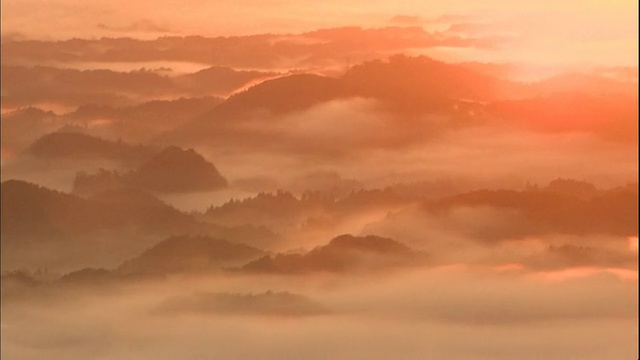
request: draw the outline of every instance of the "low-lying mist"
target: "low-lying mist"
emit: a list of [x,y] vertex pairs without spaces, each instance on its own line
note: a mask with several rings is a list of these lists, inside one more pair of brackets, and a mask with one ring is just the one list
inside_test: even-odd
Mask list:
[[[515,64],[449,63],[424,56],[391,55],[403,51],[491,49],[492,39],[467,33],[473,24],[452,24],[450,29],[432,33],[418,26],[365,29],[353,27],[320,30],[298,34],[266,34],[234,37],[168,36],[152,40],[122,38],[22,41],[17,33],[3,39],[2,90],[2,359],[385,359],[634,359],[638,353],[638,207],[637,68],[597,69],[590,73],[569,73],[526,83],[509,75]],[[99,24],[101,32],[128,32],[126,24]],[[144,20],[132,28],[159,28]],[[400,16],[397,20],[426,21]]]
[[538,273],[511,267],[477,267],[460,265],[390,272],[386,274],[338,276],[331,274],[269,276],[227,275],[176,276],[166,279],[107,285],[54,283],[12,291],[29,293],[21,302],[11,298],[3,288],[3,357],[18,359],[151,358],[165,359],[210,357],[239,359],[292,357],[310,359],[340,358],[379,359],[398,357],[405,359],[422,359],[425,355],[448,358],[470,357],[482,359],[540,358],[563,359],[574,357],[593,359],[630,357],[638,351],[634,340],[637,336],[637,276],[621,277],[604,269],[589,271],[576,270],[568,277],[559,272]]

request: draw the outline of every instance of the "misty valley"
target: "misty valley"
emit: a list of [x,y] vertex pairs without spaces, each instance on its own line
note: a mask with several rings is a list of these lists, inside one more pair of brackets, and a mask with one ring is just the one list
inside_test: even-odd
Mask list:
[[[615,67],[559,72],[532,80],[519,77],[514,64],[442,60],[415,50],[446,46],[461,50],[484,47],[486,38],[396,26],[369,29],[337,28],[300,33],[221,37],[167,36],[147,41],[128,37],[49,40],[2,39],[2,182],[1,187],[2,359],[632,359],[638,355],[638,102],[637,69]],[[184,63],[184,68],[152,67],[159,62]],[[136,70],[117,70],[113,64],[138,63]]]

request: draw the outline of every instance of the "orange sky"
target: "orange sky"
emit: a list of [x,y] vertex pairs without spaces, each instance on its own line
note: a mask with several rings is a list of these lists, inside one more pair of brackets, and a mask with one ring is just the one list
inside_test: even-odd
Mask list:
[[[633,0],[596,1],[592,0],[575,0],[563,1],[541,0],[506,1],[502,0],[469,1],[459,0],[434,1],[332,0],[314,1],[292,0],[238,0],[230,1],[170,0],[148,1],[120,0],[7,0],[2,2],[2,36],[23,35],[29,38],[82,38],[131,36],[148,38],[164,35],[186,35],[191,34],[214,35],[249,34],[272,32],[298,32],[326,27],[353,25],[368,27],[405,24],[422,26],[429,30],[446,30],[451,24],[458,23],[458,29],[476,35],[499,36],[505,39],[500,45],[500,50],[472,54],[477,60],[500,61],[528,61],[544,64],[592,64],[636,66],[638,61],[638,2]],[[405,21],[390,21],[394,16],[403,15]]]

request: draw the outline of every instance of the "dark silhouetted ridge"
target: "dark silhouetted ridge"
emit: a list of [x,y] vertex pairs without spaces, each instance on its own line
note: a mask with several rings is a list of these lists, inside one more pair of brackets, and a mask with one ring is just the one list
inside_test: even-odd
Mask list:
[[59,280],[66,283],[98,284],[100,284],[106,281],[114,280],[116,278],[114,274],[110,271],[102,268],[85,268],[80,270],[79,270],[68,273],[64,275]]
[[399,253],[412,251],[409,247],[391,239],[375,236],[369,236],[359,237],[346,234],[337,237],[331,240],[328,245],[316,249],[319,251],[348,251],[352,250],[359,251],[367,251],[385,253]]
[[274,113],[283,113],[307,108],[313,105],[334,99],[343,94],[340,81],[336,79],[310,74],[297,74],[266,81],[261,83],[233,96],[218,106],[210,114],[205,114],[203,118],[213,115],[223,114],[227,115],[245,112],[266,111]]
[[414,251],[406,246],[391,239],[374,236],[358,237],[350,235],[343,235],[333,239],[328,245],[318,247],[305,254],[279,254],[273,257],[266,256],[244,266],[242,270],[247,272],[286,273],[290,274],[321,271],[326,272],[373,271],[384,268],[409,266],[424,263],[426,254]]
[[34,155],[45,158],[99,158],[117,160],[126,163],[138,163],[149,158],[155,153],[154,149],[144,146],[134,146],[122,143],[105,140],[97,137],[76,132],[55,132],[44,136],[30,146],[29,152]]
[[398,105],[400,109],[409,110],[449,110],[456,100],[461,99],[483,101],[498,98],[506,92],[505,90],[516,85],[497,78],[474,71],[459,65],[449,64],[424,57],[410,57],[398,55],[392,57],[386,62],[378,60],[364,63],[353,67],[342,77],[345,85],[351,93],[389,101]]
[[238,265],[255,259],[265,254],[262,250],[242,244],[231,243],[227,241],[204,236],[197,237],[172,237],[161,242],[134,259],[128,260],[119,267],[118,272],[122,274],[164,274],[182,272],[214,270],[224,267]]
[[164,203],[151,195],[136,189],[114,189],[87,199],[55,191],[33,184],[16,180],[2,182],[2,241],[15,241],[14,237],[36,242],[45,238],[60,236],[70,241],[81,234],[87,234],[109,229],[113,231],[133,227],[153,234],[162,233],[166,234],[204,231],[208,228],[191,217]]
[[215,166],[207,161],[199,154],[192,149],[184,150],[177,147],[168,147],[163,150],[157,155],[141,166],[134,172],[129,175],[131,183],[146,189],[163,192],[173,192],[213,190],[227,186],[227,181],[218,171]]
[[109,190],[125,188],[137,188],[156,193],[180,193],[217,190],[227,186],[227,181],[218,171],[216,167],[192,149],[185,150],[174,146],[166,148],[134,170],[124,173],[101,169],[96,174],[78,173],[74,181],[73,192],[79,194],[87,196]]
[[481,229],[476,229],[478,235],[496,239],[506,237],[514,237],[558,233],[583,235],[588,234],[607,234],[619,236],[630,236],[638,234],[638,189],[632,185],[626,187],[600,191],[596,191],[587,183],[561,181],[555,180],[547,188],[522,191],[504,190],[480,190],[426,203],[425,209],[436,214],[446,212],[456,207],[487,208],[503,209],[511,212],[515,217],[509,226],[499,223],[486,225]]

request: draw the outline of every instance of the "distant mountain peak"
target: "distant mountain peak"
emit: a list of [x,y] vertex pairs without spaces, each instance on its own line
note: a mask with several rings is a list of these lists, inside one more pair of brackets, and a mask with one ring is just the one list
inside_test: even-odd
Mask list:
[[173,236],[161,242],[147,250],[137,257],[123,263],[117,271],[123,274],[163,274],[177,272],[204,271],[220,269],[224,267],[241,264],[254,260],[264,255],[262,250],[247,245],[232,243],[228,241],[207,236]]
[[323,248],[328,249],[357,250],[379,252],[400,252],[411,251],[409,247],[391,239],[373,235],[365,236],[354,236],[349,234],[345,234],[334,238]]
[[417,264],[423,264],[426,259],[426,254],[413,250],[406,246],[391,239],[374,236],[367,236],[361,237],[350,235],[342,235],[333,239],[326,245],[317,247],[305,254],[278,254],[274,257],[265,256],[245,265],[241,270],[250,272],[283,273],[288,273],[292,274],[318,271],[325,272],[374,271],[384,268],[411,266]]

